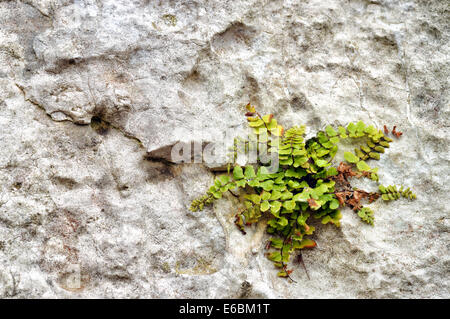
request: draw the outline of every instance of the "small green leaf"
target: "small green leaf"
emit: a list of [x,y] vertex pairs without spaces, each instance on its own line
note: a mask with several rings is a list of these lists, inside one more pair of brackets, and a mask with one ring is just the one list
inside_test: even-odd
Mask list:
[[271,212],[275,215],[278,211],[279,213],[279,211],[281,207],[281,202],[277,201],[275,201],[271,203]]
[[239,166],[235,166],[233,170],[233,176],[235,180],[239,180],[243,178],[244,178],[244,176],[242,168]]
[[337,133],[329,124],[325,129],[328,136],[333,137],[337,135]]
[[329,205],[329,208],[333,210],[338,208],[339,206],[339,201],[336,199],[332,199]]
[[360,161],[357,163],[357,167],[359,171],[369,171],[371,170],[370,166],[368,166],[366,162],[362,161]]
[[374,149],[376,151],[379,153],[383,153],[385,152],[384,147],[380,146],[375,146]]
[[222,194],[219,190],[218,192],[214,192],[212,193],[215,198],[218,199],[222,197]]
[[371,158],[378,160],[380,159],[380,157],[379,153],[374,152],[370,152],[369,155]]
[[311,190],[306,188],[301,192],[303,193],[299,193],[295,195],[294,194],[293,200],[302,202],[306,202],[308,201],[306,200],[310,198]]
[[363,145],[359,148],[367,154],[369,154],[371,151],[370,147]]
[[330,165],[328,161],[326,160],[319,159],[315,161],[316,165],[320,167],[325,167]]
[[287,191],[285,191],[281,194],[281,198],[279,199],[284,200],[291,199],[293,197],[293,193],[290,192],[286,190]]
[[268,201],[264,201],[261,203],[260,210],[263,212],[267,211],[268,209],[269,211],[270,205]]
[[283,203],[283,207],[284,207],[288,210],[293,210],[295,208],[296,204],[294,200],[288,200],[290,201],[286,201]]
[[329,141],[328,142],[322,143],[321,143],[323,147],[328,148],[326,149],[330,149],[334,146],[333,142]]
[[271,191],[273,188],[274,181],[272,180],[269,180],[265,181],[261,183],[260,184],[261,187],[266,191]]
[[245,178],[250,179],[252,179],[256,177],[256,176],[253,166],[249,165],[245,167],[245,174],[244,172]]
[[230,182],[230,176],[228,175],[220,175],[222,176],[218,176],[220,177],[218,178],[222,185],[224,185]]
[[246,185],[246,181],[245,179],[241,179],[243,180],[236,181],[236,187],[239,187],[240,188],[245,186]]
[[339,134],[341,138],[346,138],[348,137],[347,132],[347,131],[344,127],[340,126],[338,128]]
[[365,160],[363,159],[367,159],[368,156],[363,153],[360,149],[355,148],[355,152],[356,154],[359,158]]
[[273,237],[270,239],[271,243],[271,247],[279,249],[280,248],[283,246],[283,240],[280,238],[275,238]]
[[[308,161],[308,157],[306,156],[299,156],[301,157],[296,157],[294,163],[293,167],[298,167],[304,164]],[[292,165],[292,159],[290,163],[289,165]]]
[[323,218],[321,222],[322,224],[326,224],[330,222],[335,225],[335,226],[340,227],[340,220],[342,217],[342,215],[340,211],[338,210],[336,210],[331,213],[327,215]]
[[290,148],[286,149],[281,149],[277,152],[281,155],[290,155],[292,153],[292,149]]
[[266,134],[267,136],[267,128],[264,126],[259,126],[261,127],[257,127],[253,128],[253,132],[257,135],[259,135]]
[[327,177],[331,176],[335,176],[338,175],[337,169],[334,167],[330,167],[327,171]]
[[359,159],[357,156],[350,152],[345,152],[344,155],[345,160],[350,163],[356,163],[360,160]]
[[278,125],[277,121],[275,120],[277,119],[271,119],[271,121],[269,122],[267,126],[269,130],[273,130],[277,129]]
[[265,123],[270,123],[273,117],[273,114],[267,114],[269,115],[264,115],[262,118]]
[[264,200],[269,200],[271,196],[271,193],[269,192],[263,191],[260,196],[261,196],[261,199]]
[[261,165],[258,169],[257,176],[258,179],[263,180],[269,178],[269,172],[267,168],[268,167],[262,166]]
[[356,125],[356,132],[359,134],[357,135],[363,134],[360,136],[364,135],[365,126],[364,122],[360,121],[358,121],[358,123]]
[[332,144],[336,144],[340,141],[339,137],[335,136],[335,137],[330,138],[330,142],[334,143]]
[[303,226],[307,223],[306,222],[310,215],[308,214],[310,213],[303,213],[299,215],[297,219],[297,223],[302,226]]
[[261,200],[261,197],[259,195],[255,194],[249,194],[245,195],[245,198],[248,199],[255,204],[260,204]]
[[281,255],[279,251],[277,251],[270,253],[268,256],[268,258],[272,261],[276,262],[280,262],[282,258],[281,259]]
[[298,169],[289,168],[285,173],[285,177],[291,177],[300,178],[306,176],[307,174],[306,170],[297,168]]
[[324,149],[319,149],[316,151],[316,155],[319,157],[322,157],[330,153],[330,150],[328,149],[322,148]]
[[301,156],[306,155],[307,151],[304,149],[295,149],[294,151],[293,149],[292,155],[295,156]]
[[377,129],[374,126],[370,125],[371,126],[367,126],[364,130],[364,132],[370,135],[374,135],[378,133]]
[[248,123],[250,127],[258,127],[264,125],[264,122],[260,119],[259,119],[255,121],[251,121]]
[[284,227],[288,224],[288,220],[285,217],[281,216],[278,221],[278,224],[283,227]]
[[282,194],[280,191],[276,190],[273,190],[275,191],[272,191],[271,195],[270,200],[274,200],[281,199],[279,198],[283,195]]
[[289,262],[289,259],[291,251],[292,251],[291,246],[290,244],[287,244],[282,247],[282,261],[286,263]]
[[350,122],[347,127],[347,129],[350,133],[354,134],[356,131],[356,127],[354,123]]
[[290,168],[286,170],[285,175],[287,177],[296,177],[297,175],[296,171],[294,170],[296,169]]
[[[256,179],[255,179],[248,181],[248,185],[252,187],[259,187],[260,185],[260,181]],[[244,179],[243,179],[244,181],[246,180]]]
[[296,189],[301,188],[300,183],[298,181],[294,180],[289,180],[287,184],[289,185],[289,187]]

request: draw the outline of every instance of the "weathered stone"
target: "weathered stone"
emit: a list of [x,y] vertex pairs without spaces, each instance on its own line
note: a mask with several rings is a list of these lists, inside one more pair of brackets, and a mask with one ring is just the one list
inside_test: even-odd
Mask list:
[[[445,1],[271,1],[267,0],[167,1],[40,1],[0,1],[0,297],[42,298],[47,297],[254,298],[356,297],[375,298],[449,298],[449,291],[448,126],[449,110],[449,9]],[[225,132],[236,134],[245,130],[244,105],[251,101],[263,113],[273,113],[285,127],[306,123],[308,137],[329,124],[341,125],[362,119],[379,127],[396,125],[404,133],[383,155],[378,164],[383,184],[409,184],[418,195],[417,201],[376,202],[373,207],[377,217],[374,228],[361,223],[357,216],[345,208],[341,228],[319,225],[315,238],[319,247],[302,254],[311,277],[310,281],[300,266],[292,275],[297,284],[277,278],[272,263],[264,257],[264,221],[243,236],[233,223],[239,200],[229,194],[201,213],[188,212],[189,203],[207,190],[220,163],[175,163],[169,155],[173,145],[192,142],[203,148],[211,142],[223,142]]]

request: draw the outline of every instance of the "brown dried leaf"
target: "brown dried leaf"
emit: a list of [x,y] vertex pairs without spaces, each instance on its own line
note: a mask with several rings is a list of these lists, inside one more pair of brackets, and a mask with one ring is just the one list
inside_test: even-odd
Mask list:
[[334,194],[336,195],[336,196],[341,206],[345,206],[346,198],[346,193],[348,192],[339,192]]
[[355,190],[353,194],[353,198],[357,201],[359,202],[362,199],[368,196],[369,194],[367,192],[360,190]]
[[346,203],[351,206],[354,211],[355,211],[359,210],[362,206],[359,201],[360,200],[354,199],[356,198],[352,198],[348,200],[347,201]]
[[369,203],[371,203],[378,199],[380,196],[380,194],[376,192],[372,193],[370,193],[369,196]]

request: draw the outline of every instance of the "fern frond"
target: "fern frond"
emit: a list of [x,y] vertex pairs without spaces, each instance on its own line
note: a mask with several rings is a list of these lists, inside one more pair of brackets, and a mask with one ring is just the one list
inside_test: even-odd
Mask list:
[[402,197],[410,199],[415,199],[418,197],[410,190],[409,186],[405,191],[403,184],[397,191],[397,186],[393,185],[386,186],[380,185],[379,184],[379,189],[382,195],[381,196],[383,200],[387,201],[396,200]]
[[[378,182],[378,168],[371,168],[365,161],[371,159],[378,159],[392,140],[381,131],[360,121],[355,124],[350,122],[346,127],[340,126],[336,129],[329,125],[323,131],[319,131],[314,138],[305,140],[305,126],[295,126],[284,132],[283,127],[274,119],[272,114],[261,116],[251,104],[246,106],[248,123],[254,134],[247,139],[235,139],[232,156],[233,164],[239,150],[246,152],[256,144],[258,148],[265,147],[269,153],[278,157],[280,166],[278,171],[269,173],[268,169],[260,164],[241,166],[236,164],[231,172],[231,165],[228,166],[228,173],[218,177],[205,195],[193,201],[190,209],[194,211],[201,210],[215,200],[221,198],[225,192],[238,189],[245,190],[245,195],[240,197],[243,205],[235,216],[235,225],[245,234],[245,227],[258,222],[265,215],[268,224],[267,232],[273,236],[266,248],[270,250],[266,255],[278,269],[278,276],[288,278],[292,270],[287,269],[290,257],[295,251],[317,246],[314,240],[305,237],[312,235],[315,229],[307,223],[311,216],[321,220],[322,224],[332,223],[339,228],[342,215],[340,208],[347,206],[353,209],[366,224],[374,225],[374,213],[370,208],[362,206],[361,201],[366,199],[370,203],[381,197],[386,201],[395,200],[403,196],[410,199],[417,198],[410,189],[379,185],[380,192],[369,192],[351,187],[350,181],[351,177],[369,177]],[[341,162],[338,167],[333,167],[331,161],[337,153],[339,141],[347,138],[361,139],[362,145],[353,152],[343,152],[346,163]]]
[[374,224],[374,213],[371,209],[367,207],[362,207],[357,213],[360,218],[365,222],[373,226]]

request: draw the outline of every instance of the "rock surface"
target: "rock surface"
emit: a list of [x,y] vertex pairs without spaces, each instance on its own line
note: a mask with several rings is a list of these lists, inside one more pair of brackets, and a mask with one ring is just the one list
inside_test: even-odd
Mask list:
[[[446,1],[333,0],[329,1],[218,0],[214,1],[84,0],[0,1],[0,298],[247,298],[450,298],[449,219],[449,99],[450,9]],[[365,226],[351,211],[345,209],[341,228],[320,226],[315,236],[319,248],[303,253],[311,277],[309,281],[300,267],[292,276],[298,283],[278,279],[271,263],[263,256],[264,227],[262,223],[242,237],[233,224],[234,207],[240,203],[229,195],[201,213],[188,212],[190,201],[204,192],[213,181],[214,173],[207,165],[195,163],[171,164],[168,152],[175,143],[221,141],[223,132],[236,131],[244,126],[243,106],[251,100],[261,111],[273,113],[285,127],[306,123],[309,135],[329,124],[344,124],[362,119],[379,127],[396,125],[405,133],[378,162],[382,182],[410,185],[419,196],[416,202],[402,200],[388,204],[376,202],[376,227]]]

